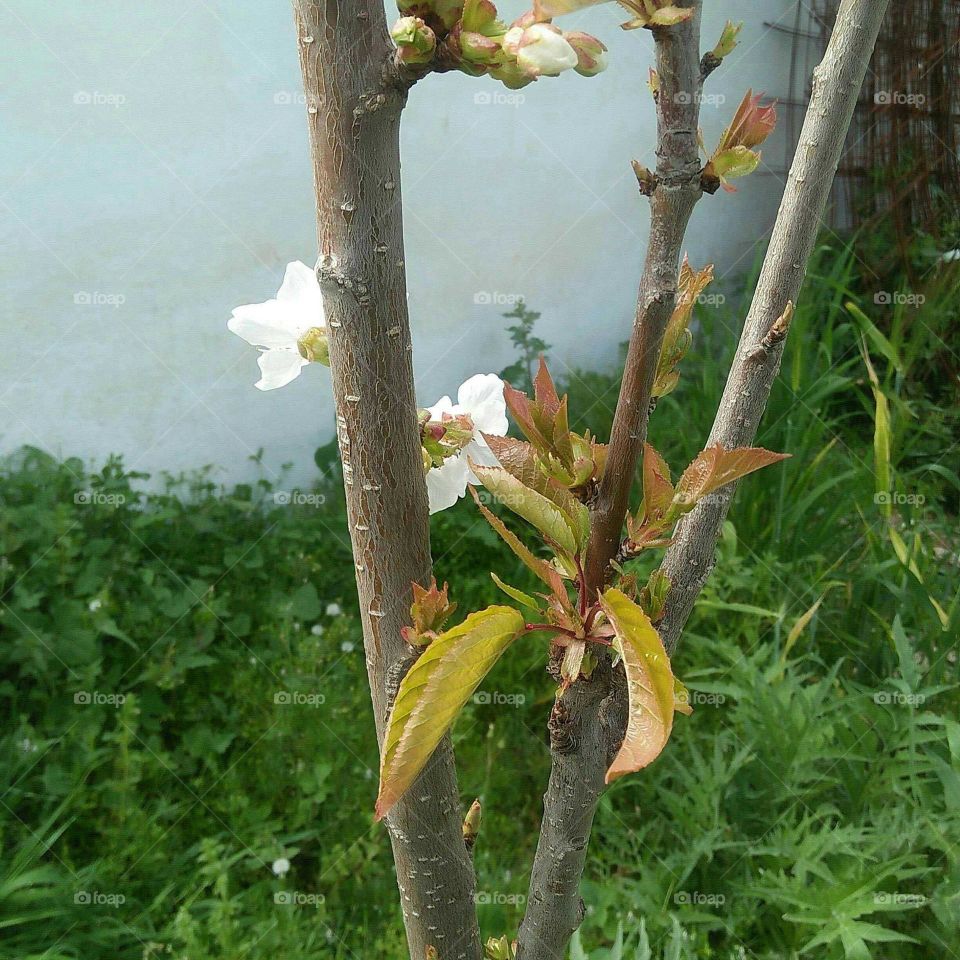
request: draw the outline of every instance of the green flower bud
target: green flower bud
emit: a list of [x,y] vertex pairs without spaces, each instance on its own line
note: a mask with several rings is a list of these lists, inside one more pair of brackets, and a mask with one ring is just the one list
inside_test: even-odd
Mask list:
[[311,362],[317,362],[329,367],[329,343],[326,329],[322,327],[313,327],[306,331],[297,341],[298,349],[302,357]]
[[718,42],[711,52],[717,60],[721,60],[732,52],[737,45],[738,41],[738,37],[743,27],[743,22],[736,24],[729,20],[727,20],[720,38]]
[[432,59],[436,46],[436,36],[431,28],[419,17],[407,16],[400,19],[396,22],[391,30],[391,36],[397,45],[399,59],[404,63],[414,65],[427,63]]
[[564,32],[564,37],[577,53],[578,63],[575,69],[578,74],[588,77],[595,76],[607,68],[606,46],[599,40],[590,34],[580,31]]

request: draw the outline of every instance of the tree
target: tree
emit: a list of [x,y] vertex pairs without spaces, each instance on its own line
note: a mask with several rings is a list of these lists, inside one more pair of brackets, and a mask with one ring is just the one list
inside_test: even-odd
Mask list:
[[[400,196],[399,124],[410,87],[431,73],[488,74],[513,89],[570,68],[589,77],[605,67],[604,44],[583,32],[564,32],[552,18],[604,0],[543,0],[508,28],[489,0],[399,0],[401,16],[389,34],[381,0],[293,0],[314,168],[319,246],[315,285],[308,269],[292,264],[276,301],[236,310],[230,328],[260,347],[264,390],[288,382],[310,360],[330,363],[371,694],[382,758],[377,815],[385,819],[391,838],[411,959],[478,960],[483,954],[476,917],[471,849],[480,821],[476,804],[463,819],[448,728],[485,673],[521,634],[548,637],[548,666],[559,686],[549,725],[552,765],[525,916],[516,936],[487,943],[488,957],[558,960],[583,916],[578,890],[596,805],[607,781],[647,766],[666,745],[676,712],[689,709],[668,660],[712,564],[714,548],[738,479],[783,457],[751,446],[778,369],[793,310],[887,0],[844,0],[823,63],[816,69],[810,105],[757,287],[707,446],[673,484],[669,468],[646,438],[655,399],[673,389],[689,342],[689,313],[713,272],[679,264],[685,230],[696,202],[757,168],[758,147],[776,122],[774,108],[748,92],[716,148],[703,162],[696,133],[703,84],[735,45],[739,28],[729,22],[715,48],[700,55],[700,0],[621,0],[632,16],[623,27],[651,29],[657,53],[650,84],[658,112],[657,168],[634,167],[641,193],[650,199],[652,225],[610,444],[569,431],[566,404],[542,363],[530,398],[491,376],[470,378],[457,398],[418,412],[414,400]],[[494,578],[510,602],[474,612],[454,627],[446,626],[455,606],[431,578],[428,513],[456,501],[469,484],[480,510],[544,586],[534,597]],[[475,494],[477,484],[535,528],[542,546],[531,550]],[[640,551],[667,547],[662,565],[643,586],[621,565]],[[642,464],[643,503],[631,515],[629,497],[638,464]],[[505,403],[526,439],[506,437]]]

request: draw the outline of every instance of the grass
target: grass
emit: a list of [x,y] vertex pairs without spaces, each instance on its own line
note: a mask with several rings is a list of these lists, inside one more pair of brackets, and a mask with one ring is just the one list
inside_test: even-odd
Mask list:
[[[758,442],[794,458],[743,483],[719,548],[718,564],[674,662],[696,698],[694,715],[680,720],[668,750],[646,773],[618,781],[601,802],[583,893],[590,908],[571,960],[782,958],[908,960],[956,956],[960,911],[960,730],[957,689],[958,557],[957,394],[941,375],[956,311],[956,275],[941,277],[921,307],[877,310],[844,249],[821,249],[798,309],[784,363]],[[115,460],[92,474],[80,463],[25,449],[0,470],[0,730],[0,958],[239,960],[405,956],[386,836],[371,820],[376,758],[340,494],[335,476],[317,487],[322,505],[278,505],[267,482],[220,491],[203,476],[168,478],[165,491],[150,493]],[[534,641],[500,663],[455,729],[463,799],[484,798],[484,824],[475,854],[484,936],[514,932],[521,913],[549,761],[543,733],[553,689]],[[677,470],[702,446],[722,384],[741,303],[729,292],[726,306],[706,308],[678,390],[655,411],[651,439]],[[434,522],[435,565],[465,612],[496,599],[488,569],[522,586],[525,579],[469,504],[463,503]],[[567,371],[572,410],[601,435],[609,429],[618,383],[604,372]],[[290,873],[277,877],[273,864],[289,859]],[[332,467],[330,448],[317,461]]]

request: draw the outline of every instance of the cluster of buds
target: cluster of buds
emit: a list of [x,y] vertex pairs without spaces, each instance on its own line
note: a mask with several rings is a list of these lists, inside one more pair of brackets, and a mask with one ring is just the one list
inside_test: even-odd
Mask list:
[[[693,8],[679,7],[667,0],[617,0],[632,15],[631,19],[621,25],[624,30],[642,28],[650,29],[673,26],[689,19],[693,16]],[[534,10],[538,17],[553,17],[610,1],[611,0],[535,0]]]
[[517,945],[516,941],[511,941],[505,936],[498,938],[489,938],[485,946],[485,960],[512,960],[516,957]]
[[594,76],[606,67],[606,48],[597,38],[580,31],[564,32],[551,22],[551,17],[530,11],[508,26],[498,18],[496,6],[489,0],[397,0],[402,16],[391,29],[399,62],[412,66],[432,65],[439,70],[456,69],[473,76],[489,75],[512,89],[518,89],[544,76],[555,76],[571,68],[583,76]]
[[763,143],[772,132],[776,123],[775,103],[761,104],[762,94],[755,95],[748,89],[731,123],[722,135],[715,150],[710,156],[702,174],[703,189],[713,194],[720,185],[730,193],[736,190],[728,180],[752,173],[759,165],[761,153],[753,149]]
[[[532,399],[507,384],[504,389],[504,397],[508,408],[527,440],[539,471],[552,481],[569,490],[580,499],[588,500],[604,469],[607,449],[605,445],[596,442],[589,432],[580,435],[569,430],[567,397],[560,398],[542,356],[539,369],[534,381],[534,395]],[[502,464],[505,457],[509,460],[518,441],[504,438],[491,441],[492,449]]]
[[432,419],[429,410],[420,410],[419,417],[422,456],[425,470],[442,466],[445,460],[458,455],[474,439],[475,427],[471,416],[466,413],[455,414],[441,413],[439,419]]
[[458,604],[449,601],[449,585],[445,583],[442,589],[438,588],[436,579],[432,578],[429,588],[425,588],[415,582],[412,584],[414,601],[410,609],[412,626],[403,627],[401,631],[404,639],[413,647],[423,647],[432,642],[443,630],[446,623],[455,611]]

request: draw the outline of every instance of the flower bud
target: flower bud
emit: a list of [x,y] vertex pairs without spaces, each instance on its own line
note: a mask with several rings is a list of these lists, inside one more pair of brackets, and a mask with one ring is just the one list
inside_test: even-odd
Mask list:
[[302,357],[311,362],[317,362],[329,367],[329,346],[327,332],[324,327],[314,327],[307,330],[297,341],[298,350]]
[[495,62],[501,51],[500,43],[496,40],[477,32],[462,30],[458,36],[461,56],[468,61],[474,63],[491,65]]
[[407,16],[399,19],[393,26],[391,30],[391,36],[398,48],[398,56],[401,62],[412,65],[428,63],[432,59],[436,45],[436,37],[432,29],[419,17]]
[[473,849],[480,829],[482,817],[482,808],[479,799],[475,799],[469,809],[462,826],[462,833],[465,845],[468,851]]
[[562,34],[568,43],[572,46],[578,57],[578,62],[575,69],[578,74],[588,77],[595,76],[607,68],[606,47],[600,40],[587,33],[580,31],[572,31]]
[[535,78],[542,76],[557,76],[565,70],[575,68],[579,61],[577,53],[558,28],[546,23],[536,23],[526,28],[514,26],[506,34],[503,41],[503,50],[515,58],[520,69],[530,77]]

